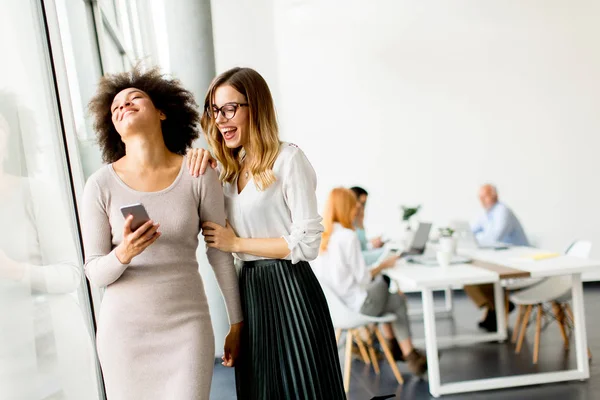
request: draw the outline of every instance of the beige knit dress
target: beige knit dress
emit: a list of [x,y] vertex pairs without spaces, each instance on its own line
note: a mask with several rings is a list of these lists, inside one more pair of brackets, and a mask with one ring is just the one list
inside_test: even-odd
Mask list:
[[[86,274],[93,285],[106,288],[101,305],[97,334],[97,348],[105,382],[108,400],[158,399],[203,400],[209,397],[215,353],[213,331],[206,297],[196,258],[201,223],[208,220],[225,226],[225,214],[222,188],[215,171],[210,170],[198,178],[184,172],[185,159],[180,172],[170,187],[158,192],[139,192],[128,187],[118,176],[110,165],[103,167],[88,179],[84,194],[82,217],[83,237],[86,259]],[[142,202],[153,221],[160,223],[161,237],[128,265],[120,264],[113,249],[121,242],[124,220],[119,207]],[[236,323],[242,320],[237,278],[231,254],[208,248],[207,253],[226,303],[230,323]]]

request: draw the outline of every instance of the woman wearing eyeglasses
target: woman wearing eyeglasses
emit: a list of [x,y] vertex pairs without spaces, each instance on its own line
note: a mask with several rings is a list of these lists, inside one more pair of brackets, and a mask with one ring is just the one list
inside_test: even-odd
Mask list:
[[[345,399],[333,327],[324,294],[308,262],[317,257],[323,228],[317,209],[315,172],[303,152],[294,145],[280,142],[273,100],[267,82],[255,71],[248,68],[233,68],[214,79],[206,95],[201,125],[220,168],[220,178],[223,184],[228,222],[226,228],[210,223],[203,224],[203,234],[208,246],[232,253],[243,262],[240,277],[240,287],[245,324],[242,336],[242,354],[236,365],[237,394],[239,399]],[[193,160],[209,159],[202,149],[191,153],[190,170],[197,175],[201,163]]]

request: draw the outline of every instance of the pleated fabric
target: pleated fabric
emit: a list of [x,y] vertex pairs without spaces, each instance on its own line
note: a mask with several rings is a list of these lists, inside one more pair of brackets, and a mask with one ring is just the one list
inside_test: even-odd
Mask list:
[[242,353],[236,365],[236,382],[238,399],[250,400],[315,399],[337,400],[346,398],[343,385],[339,360],[332,322],[326,300],[319,283],[307,261],[294,264],[286,260],[261,260],[244,263],[240,277],[240,290],[245,321],[242,339]]

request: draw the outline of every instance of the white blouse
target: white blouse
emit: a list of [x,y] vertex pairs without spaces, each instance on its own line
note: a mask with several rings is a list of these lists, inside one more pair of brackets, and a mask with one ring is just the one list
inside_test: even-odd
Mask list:
[[346,228],[335,222],[326,251],[322,252],[316,260],[310,263],[314,272],[321,283],[333,290],[342,301],[351,309],[356,311],[360,310],[367,296],[366,286],[371,282],[370,270],[366,265],[362,254],[359,240],[355,231]]
[[[224,184],[225,205],[228,219],[239,238],[284,238],[291,253],[284,258],[295,264],[301,261],[312,261],[317,257],[323,230],[322,219],[318,212],[316,193],[316,175],[312,166],[304,154],[296,145],[282,142],[279,154],[273,166],[276,181],[263,191],[258,190],[252,178],[238,195],[237,182]],[[235,257],[244,261],[252,261],[266,258],[236,252]]]

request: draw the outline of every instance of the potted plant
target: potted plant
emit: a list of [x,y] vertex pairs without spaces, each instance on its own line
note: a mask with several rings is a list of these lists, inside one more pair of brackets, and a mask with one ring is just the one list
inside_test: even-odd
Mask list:
[[401,206],[402,217],[401,226],[401,230],[400,243],[403,248],[408,248],[413,239],[414,233],[411,226],[411,220],[418,212],[420,208],[420,204],[419,206],[413,207]]
[[456,241],[454,237],[455,232],[452,228],[448,227],[441,227],[439,230],[440,235],[439,242],[440,246],[440,250],[448,253],[453,254],[456,252]]
[[406,230],[410,230],[410,221],[413,216],[417,214],[420,209],[420,205],[415,206],[417,207],[413,207],[401,206],[402,212],[402,220],[403,222],[406,226]]

